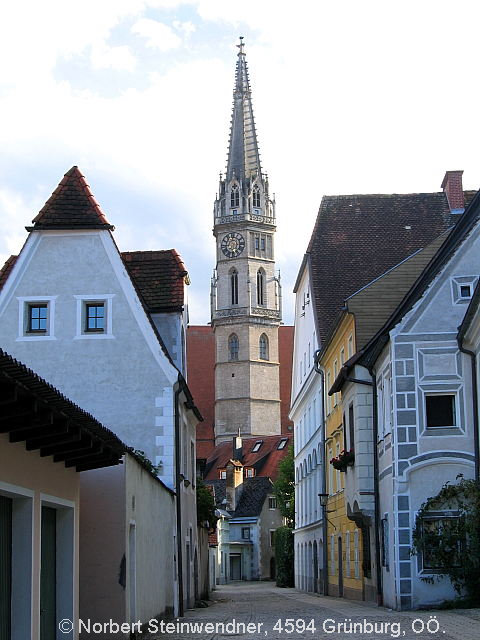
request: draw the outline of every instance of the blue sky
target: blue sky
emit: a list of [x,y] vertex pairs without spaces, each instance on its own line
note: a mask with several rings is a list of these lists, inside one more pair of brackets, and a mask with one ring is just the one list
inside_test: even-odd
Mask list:
[[438,191],[446,169],[464,169],[465,188],[477,188],[480,180],[476,78],[478,74],[477,25],[480,12],[474,2],[354,0],[241,1],[221,0],[86,0],[79,4],[69,0],[20,0],[0,7],[0,114],[0,260],[18,252],[26,236],[24,228],[36,214],[64,174],[75,163],[81,168],[109,221],[116,226],[115,237],[121,250],[178,248],[190,272],[192,283],[189,289],[191,323],[201,324],[209,321],[209,282],[215,259],[211,216],[220,171],[224,171],[238,35],[245,37],[262,162],[277,198],[277,265],[282,271],[285,322],[293,322],[293,286],[323,194]]

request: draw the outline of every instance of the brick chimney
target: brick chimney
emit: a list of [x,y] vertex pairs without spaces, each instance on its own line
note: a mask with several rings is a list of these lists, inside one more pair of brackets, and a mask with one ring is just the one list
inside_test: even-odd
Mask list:
[[235,511],[243,486],[243,465],[236,461],[230,460],[226,466],[226,507],[227,511]]
[[446,195],[450,210],[451,213],[463,213],[465,207],[462,180],[463,170],[458,170],[454,171],[446,171],[441,187]]
[[242,439],[240,435],[240,431],[239,430],[239,435],[234,437],[233,440],[233,460],[238,460],[236,461],[242,462],[243,458],[243,444]]

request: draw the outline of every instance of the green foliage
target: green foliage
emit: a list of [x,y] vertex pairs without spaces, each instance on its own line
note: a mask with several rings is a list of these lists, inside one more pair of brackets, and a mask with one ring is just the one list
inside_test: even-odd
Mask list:
[[293,529],[285,526],[276,529],[275,534],[275,550],[276,572],[276,585],[279,587],[294,587],[294,540]]
[[162,467],[161,461],[158,465],[154,465],[149,458],[145,455],[145,452],[141,450],[136,449],[132,451],[132,453],[142,465],[146,470],[156,477],[158,476]]
[[277,479],[274,483],[274,493],[277,499],[277,504],[280,511],[289,526],[294,526],[295,514],[295,485],[294,462],[294,456],[293,447],[290,445],[287,455],[279,464],[279,470]]
[[[432,576],[427,576],[421,580],[431,583],[445,576],[449,578],[456,592],[461,596],[466,595],[469,601],[480,603],[480,594],[478,589],[480,582],[480,484],[473,480],[462,479],[455,485],[445,484],[437,495],[428,499],[421,507],[417,515],[413,534],[412,555],[420,555],[427,556],[431,565],[437,567]],[[429,525],[429,520],[435,519],[436,514],[446,512],[455,517],[441,520],[441,527]]]
[[215,530],[217,521],[218,519],[215,514],[215,502],[212,494],[202,481],[197,478],[196,494],[197,506],[197,523],[202,526],[206,522],[208,522],[208,526],[210,530]]

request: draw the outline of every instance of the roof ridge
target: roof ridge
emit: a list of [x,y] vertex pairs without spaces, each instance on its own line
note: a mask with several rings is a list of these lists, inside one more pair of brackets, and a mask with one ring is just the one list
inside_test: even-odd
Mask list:
[[32,221],[32,227],[26,227],[27,231],[48,229],[100,228],[113,230],[115,228],[108,221],[95,198],[84,176],[75,164],[70,170],[66,172],[58,185],[37,215]]

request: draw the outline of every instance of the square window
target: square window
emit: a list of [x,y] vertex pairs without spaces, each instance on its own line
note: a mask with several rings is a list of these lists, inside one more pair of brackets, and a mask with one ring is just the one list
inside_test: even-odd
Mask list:
[[456,421],[455,394],[427,394],[425,397],[426,421],[426,427],[429,428],[456,427]]
[[48,327],[48,305],[45,303],[28,303],[27,330],[28,333],[35,333],[46,334]]
[[105,306],[103,302],[95,302],[93,303],[86,303],[85,308],[85,332],[105,332]]
[[460,520],[458,516],[433,516],[424,518],[422,523],[424,546],[422,556],[423,569],[433,570],[433,571],[442,569],[438,562],[438,554],[439,550],[449,567],[460,567],[460,556],[463,545],[465,541],[462,537],[460,531]]
[[471,286],[469,285],[461,285],[460,288],[460,297],[463,298],[470,298],[471,296]]

